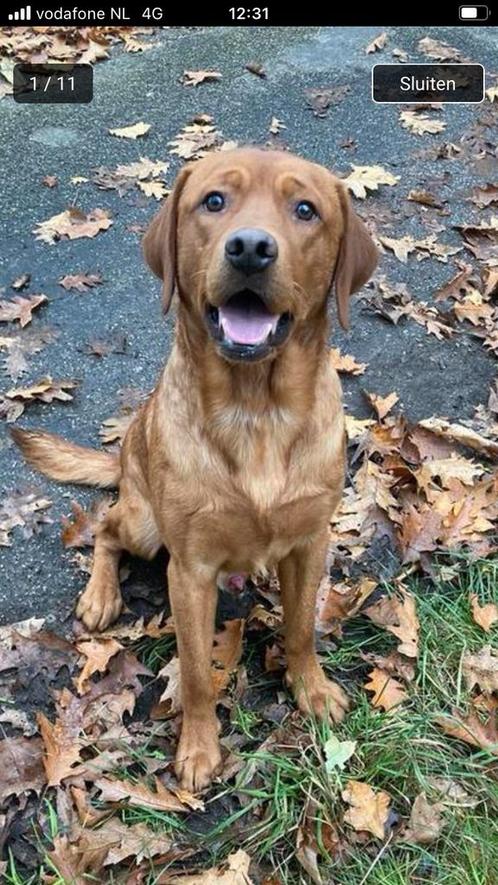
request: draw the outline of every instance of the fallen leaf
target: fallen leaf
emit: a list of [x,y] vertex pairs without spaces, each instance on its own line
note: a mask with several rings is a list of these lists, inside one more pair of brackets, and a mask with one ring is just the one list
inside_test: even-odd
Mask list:
[[498,729],[494,714],[490,714],[484,723],[475,710],[471,708],[470,713],[464,717],[457,710],[453,711],[452,716],[440,715],[435,718],[436,723],[440,726],[445,734],[476,747],[489,752],[494,756],[498,756]]
[[356,375],[360,375],[364,373],[368,365],[365,363],[360,363],[356,361],[355,357],[347,354],[341,354],[340,348],[332,348],[330,351],[330,361],[334,369],[339,372]]
[[358,198],[365,199],[369,191],[376,191],[383,184],[393,186],[400,180],[400,176],[396,176],[392,174],[379,165],[369,166],[358,166],[351,164],[353,171],[347,178],[343,179],[345,186]]
[[315,116],[322,119],[327,116],[327,112],[330,106],[338,104],[343,101],[350,92],[352,88],[347,84],[342,84],[331,87],[325,88],[312,88],[305,91],[306,102],[313,112]]
[[52,786],[60,784],[63,780],[75,774],[75,767],[80,763],[81,743],[79,739],[80,731],[80,722],[76,719],[70,726],[67,720],[62,722],[59,718],[52,724],[42,712],[37,712],[37,721],[44,746],[43,763],[48,785]]
[[473,620],[477,624],[486,632],[491,632],[493,626],[498,620],[498,605],[495,603],[487,603],[483,605],[480,604],[478,596],[475,592],[470,595],[470,602]]
[[153,197],[157,200],[160,200],[167,196],[170,192],[166,186],[162,181],[153,180],[151,181],[138,181],[137,184],[140,190],[148,197]]
[[174,656],[157,674],[158,678],[167,680],[167,684],[157,703],[151,712],[154,718],[167,718],[176,716],[182,710],[180,674],[180,662],[178,656]]
[[44,294],[26,296],[15,296],[12,300],[0,299],[0,322],[12,322],[18,320],[22,328],[32,321],[32,315],[33,311],[48,300]]
[[493,103],[496,99],[498,102],[498,84],[496,85],[491,87],[486,90],[486,96],[489,101]]
[[439,133],[445,129],[446,125],[443,121],[439,120],[431,119],[425,115],[420,114],[414,111],[402,111],[399,117],[402,127],[408,129],[418,135],[431,134]]
[[19,291],[28,286],[31,280],[31,273],[23,273],[13,281],[10,285],[11,288],[17,291]]
[[498,691],[498,655],[489,645],[484,647],[478,652],[474,654],[466,651],[463,656],[462,667],[468,688],[471,692],[475,685],[479,687],[482,692],[492,693]]
[[40,532],[44,524],[48,524],[53,521],[44,513],[53,503],[49,500],[29,491],[25,492],[15,490],[9,493],[5,493],[0,504],[0,546],[11,546],[10,534],[15,527],[21,528],[23,537],[27,539]]
[[104,777],[95,781],[95,787],[101,791],[101,801],[113,803],[125,803],[131,806],[152,810],[157,810],[165,812],[188,812],[192,810],[204,810],[204,803],[183,789],[180,794],[182,798],[164,786],[158,777],[154,777],[156,791],[151,790],[145,783],[109,779]]
[[383,627],[399,639],[398,651],[410,658],[416,658],[418,654],[418,643],[419,623],[416,611],[416,600],[407,590],[402,590],[400,596],[386,596],[365,610],[364,614],[378,626]]
[[113,501],[110,497],[105,497],[93,503],[88,511],[85,511],[77,501],[71,501],[72,518],[63,516],[61,538],[65,547],[77,547],[94,546],[94,541],[95,533],[99,525],[106,515]]
[[135,412],[130,412],[108,418],[103,421],[99,431],[99,436],[101,437],[103,444],[110,444],[116,442],[122,443],[131,424],[135,417]]
[[181,82],[187,86],[197,86],[204,82],[212,82],[222,80],[222,73],[215,71],[208,71],[204,70],[192,71],[185,70]]
[[39,793],[46,781],[43,765],[43,757],[42,740],[37,737],[28,738],[24,737],[5,737],[0,742],[0,765],[2,773],[0,780],[0,804],[11,795],[19,796],[27,792],[32,791]]
[[442,202],[437,199],[433,194],[427,191],[413,189],[408,192],[407,200],[410,201],[433,208],[441,208]]
[[387,712],[397,706],[409,697],[401,684],[386,672],[378,668],[374,668],[369,674],[369,680],[364,686],[367,691],[373,692],[373,696],[371,702],[374,707],[380,707]]
[[183,130],[172,140],[168,143],[170,146],[170,153],[174,154],[185,160],[198,159],[206,155],[209,150],[220,145],[220,133],[216,130],[215,126],[209,123],[194,123],[185,126]]
[[388,41],[388,36],[386,32],[382,32],[368,44],[365,48],[365,53],[368,54],[374,53],[383,49]]
[[333,733],[324,744],[323,750],[325,757],[325,769],[329,774],[337,769],[343,770],[347,761],[352,757],[356,750],[357,742],[349,740],[344,741],[340,741]]
[[81,845],[71,843],[67,835],[57,833],[53,839],[53,849],[46,854],[53,869],[57,871],[60,880],[71,885],[84,885],[90,880],[96,878],[95,874],[101,870],[104,859],[109,847],[94,847],[88,843]]
[[47,175],[42,179],[42,183],[45,187],[49,188],[53,188],[57,186],[58,184],[58,180],[57,176],[53,175]]
[[382,421],[396,404],[399,400],[398,395],[394,392],[391,393],[383,397],[379,395],[367,392],[366,395],[369,401],[377,413],[379,420]]
[[6,397],[12,400],[21,400],[25,402],[29,402],[38,401],[46,403],[50,403],[55,400],[62,401],[70,401],[74,398],[68,391],[73,389],[78,386],[78,381],[66,380],[54,380],[48,376],[28,387],[16,387],[9,390],[5,393]]
[[102,284],[103,280],[101,274],[92,274],[78,273],[80,274],[66,275],[58,280],[59,284],[60,285],[67,290],[75,290],[84,293],[98,285]]
[[418,42],[418,50],[429,57],[441,62],[463,61],[461,52],[457,49],[437,40],[427,37],[425,37]]
[[232,854],[220,865],[194,874],[179,875],[167,872],[161,875],[157,881],[158,885],[253,885],[253,881],[249,876],[250,857],[244,850],[240,849]]
[[342,794],[342,799],[352,807],[344,815],[344,821],[357,831],[368,831],[382,841],[385,837],[385,827],[389,814],[390,795],[383,790],[375,792],[367,783],[349,780]]
[[283,121],[274,116],[271,121],[269,131],[273,135],[277,135],[283,130],[287,128],[283,122]]
[[404,841],[419,844],[430,844],[436,841],[440,836],[445,825],[445,822],[442,816],[443,803],[439,802],[432,804],[428,801],[425,795],[422,793],[416,797],[412,807],[410,816],[407,827],[402,833],[400,838]]
[[89,680],[94,673],[101,673],[106,671],[110,659],[116,654],[124,648],[115,638],[108,638],[96,637],[89,639],[83,639],[76,643],[76,648],[86,659],[85,663],[79,675],[75,681],[75,685],[79,694],[84,694],[89,688]]
[[119,138],[133,139],[134,140],[147,134],[151,128],[151,124],[147,124],[143,122],[138,122],[138,123],[119,128],[108,129],[108,133]]
[[113,223],[107,210],[95,209],[86,214],[72,206],[71,208],[38,224],[33,231],[37,239],[51,245],[64,238],[72,240],[82,238],[93,238],[100,232],[108,229]]
[[473,430],[457,423],[452,423],[444,419],[435,418],[425,419],[419,422],[419,426],[428,430],[437,435],[471,448],[489,456],[494,456],[498,455],[498,443],[485,437]]
[[473,187],[471,199],[479,208],[485,208],[498,201],[498,185],[494,184],[488,184],[480,186]]

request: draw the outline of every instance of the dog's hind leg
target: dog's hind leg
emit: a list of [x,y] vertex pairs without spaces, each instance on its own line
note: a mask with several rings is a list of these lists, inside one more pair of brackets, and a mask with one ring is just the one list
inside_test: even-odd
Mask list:
[[139,493],[130,494],[122,484],[119,500],[110,510],[96,532],[93,569],[90,579],[77,604],[76,615],[90,631],[103,630],[119,617],[122,607],[122,599],[119,581],[119,563],[121,552],[125,550],[147,559],[153,558],[161,545],[160,539],[150,505]]

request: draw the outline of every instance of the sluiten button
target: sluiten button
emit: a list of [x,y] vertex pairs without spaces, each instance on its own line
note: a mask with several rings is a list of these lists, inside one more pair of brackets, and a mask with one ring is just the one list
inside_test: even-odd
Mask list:
[[485,5],[479,5],[475,6],[459,6],[459,18],[464,21],[483,21],[487,20],[489,13],[488,7]]
[[377,64],[372,67],[372,97],[375,103],[399,103],[404,104],[415,103],[419,104],[437,102],[460,103],[481,103],[484,99],[484,85],[485,77],[484,67],[480,64]]

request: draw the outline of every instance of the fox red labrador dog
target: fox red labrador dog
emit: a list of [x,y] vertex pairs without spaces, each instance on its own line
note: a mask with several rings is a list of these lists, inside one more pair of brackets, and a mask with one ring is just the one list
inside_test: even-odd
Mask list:
[[377,263],[377,251],[365,226],[354,212],[345,186],[325,168],[286,152],[244,148],[211,155],[182,169],[171,193],[146,232],[143,243],[145,260],[161,281],[164,311],[177,294],[177,315],[174,345],[157,387],[128,429],[120,455],[89,450],[42,431],[14,430],[14,438],[30,463],[55,480],[119,488],[119,497],[97,532],[92,576],[77,605],[77,615],[89,630],[102,630],[118,617],[122,604],[117,570],[122,549],[150,560],[164,544],[170,553],[167,577],[180,659],[183,720],[176,761],[177,774],[183,787],[196,791],[206,786],[220,767],[219,729],[211,667],[218,575],[224,572],[255,572],[268,566],[277,568],[285,619],[286,679],[301,710],[340,721],[349,703],[344,691],[323,674],[314,647],[315,596],[324,567],[330,518],[342,495],[345,465],[345,433],[339,380],[328,359],[328,299],[335,289],[340,323],[347,327],[349,296],[368,280]]

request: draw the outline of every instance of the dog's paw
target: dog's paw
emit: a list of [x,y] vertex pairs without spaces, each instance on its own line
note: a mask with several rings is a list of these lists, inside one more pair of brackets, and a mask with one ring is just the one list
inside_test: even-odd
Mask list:
[[342,688],[336,683],[327,678],[317,660],[300,671],[287,671],[286,680],[293,693],[296,702],[300,710],[307,715],[314,715],[319,718],[337,723],[343,719],[350,706],[348,697]]
[[202,790],[209,786],[213,778],[219,771],[222,763],[218,733],[219,729],[217,720],[205,722],[200,722],[190,725],[184,722],[176,756],[175,771],[177,777],[182,788],[194,793]]
[[102,631],[119,617],[123,604],[119,587],[107,585],[95,582],[91,579],[85,590],[80,597],[76,609],[76,617],[81,620],[86,628],[90,631]]

